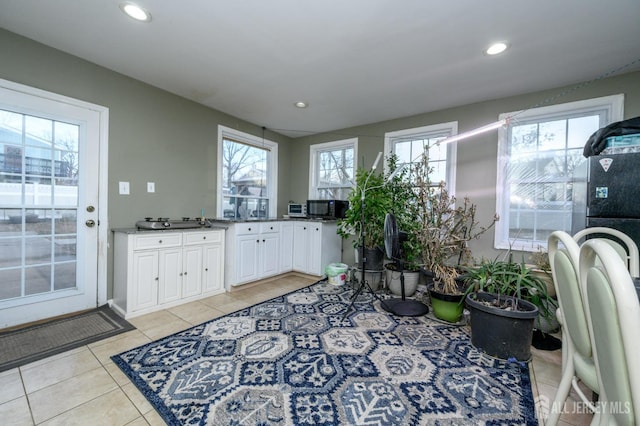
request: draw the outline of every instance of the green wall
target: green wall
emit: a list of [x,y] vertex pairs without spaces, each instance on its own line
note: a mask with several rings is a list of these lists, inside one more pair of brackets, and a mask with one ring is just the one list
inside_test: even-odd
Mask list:
[[[100,105],[109,108],[108,213],[110,229],[134,227],[135,221],[147,216],[179,218],[185,216],[196,217],[204,207],[209,218],[216,215],[216,202],[217,132],[219,124],[261,137],[262,129],[260,125],[252,124],[216,110],[211,109],[52,48],[0,29],[0,78]],[[278,167],[278,214],[285,214],[289,190],[289,167]],[[279,144],[279,165],[291,164],[289,150],[291,138],[267,131],[265,137]],[[108,252],[108,298],[112,293],[112,247]],[[118,195],[118,181],[129,181],[131,195]],[[155,182],[156,193],[146,193],[147,181]],[[113,236],[109,232],[110,248]]]
[[[529,109],[534,106],[544,106],[622,93],[625,97],[624,113],[626,118],[640,116],[640,71],[591,82],[576,89],[577,85],[479,103],[351,128],[337,130],[331,133],[309,136],[295,140],[290,153],[295,158],[309,158],[309,145],[358,136],[358,164],[364,156],[364,164],[367,168],[372,164],[378,152],[383,151],[384,145],[384,134],[388,132],[453,121],[458,121],[458,132],[461,133],[498,120],[499,114],[514,111]],[[457,148],[457,159],[456,194],[458,198],[469,196],[478,206],[479,220],[481,224],[489,223],[496,210],[497,146],[497,130],[459,142]],[[291,178],[291,198],[296,200],[308,198],[308,172],[307,161],[292,163]],[[490,231],[471,243],[472,253],[477,257],[494,258],[502,253],[493,249],[494,234]],[[347,264],[353,262],[353,251],[349,244],[343,244],[343,259]],[[553,98],[552,102],[546,101]]]
[[[0,78],[31,86],[104,106],[109,108],[109,171],[108,212],[110,228],[130,227],[141,217],[162,215],[171,217],[196,216],[205,207],[208,216],[214,216],[216,205],[217,126],[220,124],[261,137],[261,125],[250,123],[190,101],[70,55],[0,29]],[[625,94],[625,117],[640,116],[640,73],[636,72],[593,82],[561,96],[557,95],[574,86],[490,101],[321,134],[295,139],[267,131],[266,138],[279,143],[278,214],[284,214],[288,200],[305,200],[308,196],[308,161],[310,144],[355,137],[359,138],[358,161],[370,166],[379,151],[383,150],[385,132],[457,120],[460,133],[494,121],[500,113],[530,108],[552,98],[547,105],[621,93]],[[486,223],[495,212],[496,200],[495,183],[496,179],[497,131],[458,143],[457,196],[469,195],[478,205],[481,223]],[[494,257],[500,253],[493,249],[493,235],[492,231],[471,245],[475,256]],[[118,181],[130,181],[132,195],[122,196],[117,194]],[[112,253],[109,249],[109,298],[112,290]],[[344,261],[352,262],[353,250],[345,242]],[[156,193],[146,193],[146,181],[156,182]]]

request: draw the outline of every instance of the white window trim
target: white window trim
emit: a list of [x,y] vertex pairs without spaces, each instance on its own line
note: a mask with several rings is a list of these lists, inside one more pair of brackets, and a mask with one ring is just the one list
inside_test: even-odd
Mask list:
[[218,124],[217,170],[217,186],[216,209],[218,217],[223,217],[222,173],[223,165],[223,156],[222,152],[223,148],[223,140],[225,137],[260,148],[266,148],[270,150],[270,155],[268,155],[268,179],[271,196],[269,198],[269,217],[277,217],[277,197],[278,183],[277,181],[278,171],[277,167],[278,163],[278,143],[234,129]]
[[[623,120],[624,114],[624,94],[613,95],[531,109],[532,110],[517,111],[500,114],[499,119],[509,119],[513,117],[521,120],[552,119],[554,115],[563,116],[573,113],[579,113],[604,110],[606,116],[604,125]],[[505,200],[504,187],[504,181],[509,159],[507,154],[508,150],[508,144],[509,128],[501,127],[498,132],[498,148],[496,194],[496,210],[501,217],[505,217],[505,213],[508,214],[509,202]],[[521,251],[537,251],[538,247],[532,247],[531,241],[510,241],[508,237],[508,225],[502,225],[500,220],[495,226],[494,237],[495,249],[509,249]]]
[[[430,133],[449,132],[450,136],[458,135],[458,121],[448,122],[414,128],[400,130],[385,133],[384,148],[384,155],[387,159],[393,152],[393,145],[392,140],[400,138],[404,138],[409,139],[413,137],[418,137]],[[457,142],[447,143],[447,178],[446,185],[447,189],[451,195],[455,195],[456,181],[457,151]],[[384,167],[385,174],[390,173],[385,160]],[[419,157],[412,159],[412,162],[418,161]]]
[[[317,144],[310,145],[309,176],[309,186],[308,195],[309,199],[314,199],[317,189],[317,156],[319,152],[328,150],[353,147],[354,151],[354,167],[357,171],[357,162],[358,138],[347,139]],[[354,181],[356,176],[351,176]]]

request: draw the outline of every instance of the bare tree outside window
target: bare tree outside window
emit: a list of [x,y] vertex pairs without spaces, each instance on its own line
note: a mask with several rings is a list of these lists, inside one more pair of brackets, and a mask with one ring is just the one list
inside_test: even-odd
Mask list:
[[583,145],[591,133],[599,128],[599,115],[541,121],[513,126],[511,130],[507,176],[509,184],[509,238],[530,241],[532,246],[544,246],[549,234],[555,230],[571,232],[574,191],[574,174],[578,167],[585,164],[586,160],[582,155]]
[[223,159],[223,199],[224,207],[223,211],[224,217],[239,219],[254,217],[268,217],[269,204],[267,158],[269,150],[224,138],[222,151]]
[[318,153],[319,171],[317,190],[320,199],[346,199],[350,190],[351,190],[354,170],[354,152],[353,148],[344,148],[322,151]]

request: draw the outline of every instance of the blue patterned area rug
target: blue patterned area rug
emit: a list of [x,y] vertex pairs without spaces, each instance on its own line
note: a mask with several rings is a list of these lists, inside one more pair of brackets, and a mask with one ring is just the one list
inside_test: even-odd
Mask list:
[[487,358],[470,345],[469,329],[435,322],[427,317],[398,317],[385,312],[371,294],[362,294],[344,321],[342,317],[350,302],[351,289],[319,282],[308,287],[211,321],[112,357],[114,361],[136,385],[168,424],[209,425],[475,425],[537,425],[528,365],[504,362]]

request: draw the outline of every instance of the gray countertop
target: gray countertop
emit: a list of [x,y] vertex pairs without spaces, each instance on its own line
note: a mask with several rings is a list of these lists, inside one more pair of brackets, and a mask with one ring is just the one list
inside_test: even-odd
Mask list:
[[302,221],[328,223],[336,222],[338,220],[324,219],[319,219],[299,217],[284,218],[262,218],[240,219],[216,218],[207,219],[209,226],[205,226],[194,228],[179,229],[175,228],[159,229],[155,230],[131,228],[116,228],[112,229],[112,232],[116,232],[132,234],[167,232],[194,232],[221,229],[227,230],[230,225],[237,223],[265,222],[282,221]]
[[213,223],[236,223],[259,222],[286,221],[299,221],[320,222],[329,223],[336,222],[338,219],[321,219],[302,217],[282,217],[278,218],[258,218],[238,219],[220,218],[206,219]]

